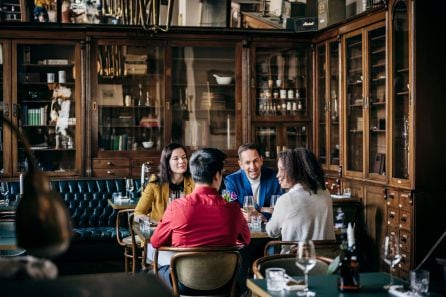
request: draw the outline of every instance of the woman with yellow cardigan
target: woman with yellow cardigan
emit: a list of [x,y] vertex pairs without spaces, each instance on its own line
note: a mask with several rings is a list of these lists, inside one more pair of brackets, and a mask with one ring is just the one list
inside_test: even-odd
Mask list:
[[188,163],[187,150],[183,145],[175,143],[171,143],[164,147],[160,158],[159,175],[152,175],[135,209],[135,220],[145,215],[149,217],[152,222],[157,223],[161,219],[168,204],[171,200],[181,197],[192,192],[194,188],[194,183],[190,175]]

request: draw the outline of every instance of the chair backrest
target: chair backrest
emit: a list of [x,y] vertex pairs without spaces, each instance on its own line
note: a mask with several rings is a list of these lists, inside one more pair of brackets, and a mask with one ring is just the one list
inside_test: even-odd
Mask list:
[[[131,215],[134,211],[134,209],[124,209],[118,211],[116,219],[116,226],[115,224],[116,231],[116,235],[118,243],[122,246],[127,246],[127,243],[123,242],[122,239],[123,237],[120,228],[131,229],[132,225],[131,226],[131,222],[129,219],[129,215]],[[122,223],[122,221],[121,221],[125,216],[127,223]]]
[[177,252],[171,257],[170,267],[174,296],[180,296],[180,284],[194,291],[204,291],[208,294],[222,294],[230,296],[235,296],[235,288],[238,271],[241,264],[241,257],[238,251],[238,247],[196,247],[192,248],[161,248],[160,250],[167,250]]
[[[340,253],[341,249],[340,248],[340,244],[334,240],[313,240],[315,247],[317,257],[318,256],[330,258],[332,259],[337,257]],[[264,256],[269,256],[282,253],[282,248],[286,247],[287,254],[295,254],[298,241],[282,241],[276,240],[274,241],[269,241],[266,245],[264,249]]]
[[[253,263],[252,269],[255,277],[263,280],[265,273],[265,269],[272,267],[284,268],[287,274],[291,276],[303,275],[303,272],[296,266],[295,255],[293,254],[287,254],[283,255],[279,255],[265,256],[258,259]],[[309,273],[309,275],[318,275],[327,274],[327,270],[331,259],[323,257],[317,257],[317,261],[315,266]]]

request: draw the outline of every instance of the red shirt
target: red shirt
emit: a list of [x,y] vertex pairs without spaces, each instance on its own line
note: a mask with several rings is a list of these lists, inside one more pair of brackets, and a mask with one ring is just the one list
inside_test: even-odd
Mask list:
[[250,241],[250,232],[246,221],[243,216],[238,203],[229,203],[220,196],[215,188],[209,187],[196,187],[192,193],[174,201],[168,205],[160,222],[153,234],[151,238],[151,244],[156,248],[163,246],[184,247],[207,246],[232,246],[238,244],[248,245]]

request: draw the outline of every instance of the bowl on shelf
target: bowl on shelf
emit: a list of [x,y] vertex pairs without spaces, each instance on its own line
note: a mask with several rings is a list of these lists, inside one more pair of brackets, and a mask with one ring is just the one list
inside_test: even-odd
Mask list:
[[146,141],[142,142],[142,144],[145,149],[149,149],[153,147],[154,143],[153,141]]
[[220,76],[216,74],[213,74],[213,75],[216,79],[217,84],[223,85],[227,85],[231,83],[232,81],[232,76]]

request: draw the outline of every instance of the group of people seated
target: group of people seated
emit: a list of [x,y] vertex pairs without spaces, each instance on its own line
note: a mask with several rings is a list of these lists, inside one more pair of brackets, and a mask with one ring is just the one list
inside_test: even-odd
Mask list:
[[[325,187],[324,172],[312,152],[304,148],[290,149],[279,153],[277,163],[277,172],[263,166],[263,159],[258,146],[254,144],[244,144],[239,147],[238,152],[240,170],[224,177],[222,173],[226,156],[221,150],[214,148],[206,148],[195,151],[189,159],[186,148],[182,144],[170,143],[162,151],[158,175],[152,175],[135,209],[135,220],[147,215],[151,221],[158,224],[150,240],[153,248],[166,246],[181,247],[249,245],[251,240],[248,219],[253,216],[261,216],[266,225],[266,231],[269,237],[280,237],[284,240],[328,240],[335,239],[331,196]],[[164,260],[159,257],[159,275],[169,286],[169,257]],[[253,196],[255,209],[248,212],[242,208],[244,196]],[[224,200],[220,194],[222,189],[235,194],[237,200],[231,201]],[[277,201],[274,208],[270,208],[271,195],[281,195]]]

